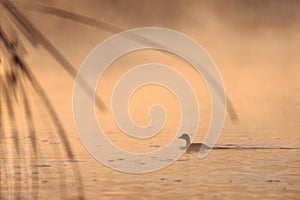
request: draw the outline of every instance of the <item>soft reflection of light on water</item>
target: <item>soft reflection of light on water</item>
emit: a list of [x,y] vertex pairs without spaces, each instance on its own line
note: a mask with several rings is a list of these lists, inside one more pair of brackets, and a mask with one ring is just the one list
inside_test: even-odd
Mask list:
[[[209,156],[202,160],[198,160],[198,153],[185,154],[172,165],[166,168],[152,173],[142,174],[128,174],[119,172],[108,168],[100,164],[89,155],[82,146],[76,135],[70,133],[71,142],[76,152],[76,160],[70,160],[65,156],[58,157],[50,152],[52,148],[55,148],[62,144],[61,141],[54,142],[45,135],[41,135],[38,141],[44,156],[42,160],[35,160],[32,165],[27,165],[27,168],[34,173],[24,180],[36,182],[33,184],[38,187],[40,199],[56,199],[60,197],[59,181],[63,178],[62,173],[65,173],[66,179],[66,198],[77,199],[76,189],[80,184],[70,171],[72,165],[76,162],[80,168],[85,192],[86,199],[106,199],[113,198],[132,199],[142,197],[146,198],[173,199],[194,199],[203,198],[207,199],[222,198],[272,198],[276,199],[289,198],[295,198],[299,192],[300,180],[299,165],[300,167],[299,149],[291,150],[270,150],[266,149],[230,150],[214,150]],[[10,178],[12,182],[16,182],[23,188],[21,196],[25,198],[28,194],[33,193],[37,187],[33,187],[31,191],[26,190],[26,185],[24,181],[12,174]],[[9,162],[1,167],[2,171],[1,176],[5,174],[3,168],[14,170],[19,167],[24,170],[24,161],[19,161]],[[1,187],[2,195],[8,194],[12,185],[8,188],[6,180],[2,179]],[[39,181],[33,179],[36,174],[34,172],[37,167],[38,169]],[[8,138],[3,141],[7,144],[13,142]],[[25,177],[24,171],[18,175]],[[30,144],[23,139],[25,144]],[[11,159],[4,156],[6,160]],[[25,159],[33,159],[29,157]]]

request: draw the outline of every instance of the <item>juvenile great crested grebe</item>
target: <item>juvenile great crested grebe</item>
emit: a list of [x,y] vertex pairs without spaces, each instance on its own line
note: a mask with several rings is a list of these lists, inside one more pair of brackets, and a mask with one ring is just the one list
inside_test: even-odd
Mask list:
[[[270,149],[276,150],[280,149],[291,150],[300,149],[297,147],[291,147],[273,146],[257,146],[247,145],[229,144],[213,146],[210,146],[206,144],[200,143],[191,143],[189,135],[186,132],[179,137],[179,139],[183,139],[186,141],[186,145],[181,149],[186,150],[187,153],[196,152],[200,152],[198,151],[203,150],[204,151],[208,149],[221,150],[228,150],[232,149],[237,150],[250,150],[248,149],[255,150],[267,149],[272,150]],[[203,149],[200,148],[204,147],[203,148]]]
[[185,133],[183,134],[178,138],[180,139],[184,139],[186,141],[186,145],[183,147],[182,148],[182,149],[186,149],[187,152],[192,152],[196,151],[199,152],[202,146],[203,147],[205,148],[203,149],[207,149],[212,148],[207,145],[202,143],[191,143],[189,135],[186,133]]

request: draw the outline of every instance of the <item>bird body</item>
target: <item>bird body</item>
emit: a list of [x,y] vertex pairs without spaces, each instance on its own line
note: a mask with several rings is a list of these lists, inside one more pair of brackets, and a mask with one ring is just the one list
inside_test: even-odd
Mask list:
[[201,147],[202,148],[206,150],[206,149],[210,149],[211,148],[207,145],[202,143],[191,143],[190,145],[186,150],[187,153],[198,152],[200,152]]
[[203,150],[210,149],[211,147],[205,144],[201,143],[191,143],[190,138],[188,134],[184,133],[181,137],[178,138],[180,139],[184,139],[186,141],[186,145],[183,147],[182,148],[182,149],[186,149],[187,152],[192,152],[196,151],[199,152],[202,147]]

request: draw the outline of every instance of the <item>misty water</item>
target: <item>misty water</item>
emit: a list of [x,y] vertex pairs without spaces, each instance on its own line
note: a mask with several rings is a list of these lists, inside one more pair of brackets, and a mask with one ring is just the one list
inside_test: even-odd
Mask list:
[[[4,126],[1,131],[1,198],[5,199],[9,198],[22,199],[32,198],[47,199],[109,199],[113,198],[128,199],[222,199],[245,198],[249,199],[262,198],[283,199],[281,198],[297,199],[299,192],[300,176],[299,172],[300,160],[300,138],[298,132],[293,130],[299,130],[299,123],[295,122],[283,125],[286,134],[279,132],[277,128],[268,130],[252,129],[227,119],[222,135],[217,145],[222,146],[244,147],[247,149],[214,149],[205,159],[198,159],[198,152],[186,153],[171,165],[158,171],[142,174],[131,174],[117,171],[103,165],[90,155],[80,140],[74,126],[71,107],[65,93],[57,92],[50,96],[58,102],[56,105],[64,130],[59,130],[55,123],[39,99],[37,95],[30,95],[33,115],[34,123],[30,124],[26,120],[26,112],[15,102],[15,123],[9,119],[7,109],[2,109],[3,122]],[[172,129],[157,135],[157,142],[141,141],[143,145],[139,145],[138,140],[134,142],[130,139],[119,138],[120,131],[111,129],[107,134],[115,144],[134,152],[150,152],[158,149],[168,142],[170,134],[174,134]],[[33,128],[36,133],[35,139],[31,136]],[[278,149],[273,147],[287,147],[292,149]],[[17,133],[18,137],[15,142],[13,133]],[[68,137],[63,139],[60,134],[64,134]],[[71,153],[67,150],[66,145],[70,147]],[[204,136],[203,132],[199,131],[198,134]],[[201,138],[195,141],[200,142]]]
[[[29,7],[20,3],[19,8],[77,70],[90,51],[101,42],[119,31],[146,26],[155,26],[169,28],[182,32],[202,44],[216,64],[222,77],[228,96],[238,117],[237,121],[231,119],[229,110],[217,146],[228,146],[232,149],[214,149],[205,159],[200,159],[197,151],[185,154],[168,167],[153,172],[141,174],[132,174],[116,171],[97,161],[88,151],[80,140],[73,120],[72,99],[74,79],[42,45],[34,47],[19,33],[20,39],[28,51],[24,58],[57,113],[54,114],[29,81],[24,79],[24,88],[10,89],[6,95],[0,81],[0,132],[0,199],[251,199],[299,199],[300,191],[300,93],[299,3],[295,1],[286,2],[272,1],[262,5],[260,1],[242,2],[229,1],[225,7],[214,1],[159,1],[138,3],[119,1],[113,3],[106,1],[89,1],[85,4],[78,0],[71,4],[60,1],[52,0],[49,5],[82,14],[114,26],[92,26],[63,18],[51,14],[51,9],[45,14],[37,7]],[[147,153],[158,150],[168,144],[176,134],[180,123],[180,108],[175,96],[165,88],[154,85],[146,86],[134,93],[129,102],[130,115],[135,122],[143,126],[149,123],[148,109],[155,103],[161,104],[166,108],[167,118],[165,126],[157,136],[142,140],[130,137],[122,132],[114,122],[110,105],[113,88],[121,76],[129,70],[141,64],[157,62],[170,66],[182,74],[189,82],[193,88],[199,101],[200,119],[195,142],[202,142],[208,129],[211,112],[210,97],[203,79],[184,59],[160,51],[150,50],[142,50],[125,55],[114,61],[99,81],[97,92],[106,107],[106,111],[96,109],[98,120],[106,135],[113,144],[130,152]],[[8,19],[0,12],[1,26],[7,29]]]

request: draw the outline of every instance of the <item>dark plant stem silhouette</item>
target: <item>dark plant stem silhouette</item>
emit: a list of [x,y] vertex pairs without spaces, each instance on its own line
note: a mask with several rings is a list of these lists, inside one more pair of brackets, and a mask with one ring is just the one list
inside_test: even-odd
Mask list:
[[[125,30],[108,23],[98,20],[82,15],[76,14],[76,13],[61,9],[42,4],[37,3],[33,3],[23,2],[20,4],[25,8],[35,11],[57,16],[64,18],[87,25],[100,29],[107,32],[115,34],[120,32],[125,31]],[[129,39],[147,45],[155,44],[155,46],[161,46],[163,50],[167,48],[157,43],[156,42],[143,37],[132,33]],[[228,95],[226,99],[227,103],[227,110],[231,120],[233,121],[237,121],[238,117],[233,105]],[[206,71],[204,71],[205,77],[208,77],[208,80],[213,84],[217,91],[218,90],[222,90],[218,84],[216,82]],[[50,45],[46,42],[44,43],[49,45],[45,45],[45,46],[49,46]],[[175,55],[169,54],[166,55],[173,56]],[[218,95],[221,92],[217,92]],[[51,51],[54,52],[56,51]]]
[[[16,111],[13,104],[14,100],[19,103],[18,91],[21,92],[21,96],[23,96],[23,103],[25,110],[28,126],[31,127],[29,131],[32,145],[36,156],[42,152],[37,153],[36,134],[34,127],[33,119],[28,100],[25,92],[24,83],[26,82],[21,80],[28,80],[36,93],[37,93],[48,112],[59,136],[63,143],[64,152],[66,152],[68,158],[74,161],[75,157],[72,148],[68,139],[66,131],[65,131],[57,113],[54,108],[46,93],[38,82],[34,75],[27,66],[23,60],[18,50],[20,43],[19,39],[12,41],[5,33],[1,26],[0,29],[0,40],[3,47],[4,45],[4,50],[2,59],[7,59],[5,64],[9,64],[9,66],[3,66],[7,69],[0,79],[5,81],[1,81],[1,92],[4,96],[5,102],[8,112],[9,120],[13,135],[14,146],[17,152],[20,161],[25,154],[21,150],[21,146],[19,141],[21,137],[18,130],[15,115]],[[9,1],[1,1],[0,3],[2,4],[12,20],[31,43],[35,46],[38,45],[36,37],[41,39],[41,42],[47,46],[49,51],[53,52],[56,59],[60,60],[60,63],[65,64],[75,78],[76,72],[74,69],[60,53],[46,40],[44,36],[39,33],[35,34],[32,30],[37,31],[17,10]],[[78,186],[78,199],[84,199],[84,190],[82,186],[81,173],[77,164],[72,162],[72,171]],[[59,186],[60,190],[60,197],[64,198],[68,196],[67,191],[65,169],[58,169],[57,170],[60,175],[60,182]],[[22,178],[21,173],[14,169],[15,173],[14,176],[15,184],[13,188],[15,194],[11,194],[20,200],[22,193],[22,180],[17,180],[17,177]],[[38,174],[35,181],[39,181]],[[38,197],[38,193],[31,195]],[[55,149],[55,154],[58,155],[57,149]],[[33,182],[31,187],[33,189]],[[3,104],[1,100],[1,106]],[[2,123],[1,125],[1,131],[2,129]]]
[[[32,189],[33,193],[28,195],[35,199],[39,197],[40,180],[41,180],[39,167],[35,166],[35,162],[44,159],[42,150],[38,143],[39,134],[36,128],[35,122],[30,101],[27,95],[28,87],[32,88],[39,98],[41,103],[47,111],[54,126],[55,130],[54,136],[63,142],[63,146],[60,148],[51,147],[54,155],[66,155],[70,161],[76,161],[76,157],[70,141],[58,113],[49,98],[47,93],[38,81],[34,74],[24,60],[25,49],[22,42],[18,37],[12,38],[7,33],[7,27],[0,25],[0,50],[3,56],[0,59],[0,71],[3,66],[4,73],[0,75],[0,152],[1,159],[0,166],[0,181],[2,184],[3,180],[7,183],[0,186],[0,198],[5,198],[5,195],[12,195],[12,198],[21,199],[23,190],[22,184],[32,178],[30,187],[27,183],[27,190]],[[111,24],[72,12],[43,4],[39,4],[34,2],[19,1],[15,4],[7,0],[0,0],[0,12],[3,12],[12,29],[16,32],[20,32],[29,42],[34,47],[43,47],[61,66],[74,80],[78,76],[75,68],[55,46],[51,42],[45,35],[41,33],[19,9],[19,7],[57,16],[95,27],[104,31],[112,33],[117,33],[125,30]],[[9,183],[10,176],[6,158],[7,152],[13,148],[6,144],[3,140],[8,134],[4,128],[3,107],[7,109],[7,115],[12,134],[13,146],[16,152],[17,156],[14,161],[16,164],[13,175],[14,183],[12,187],[13,194],[3,194],[2,190],[5,186],[9,187]],[[22,143],[24,137],[19,129],[16,117],[17,109],[16,105],[24,107],[25,112],[26,122],[28,126],[28,130],[31,147],[34,154],[30,162],[34,176],[27,169],[24,157],[26,156],[25,147]],[[71,162],[72,173],[77,185],[77,199],[85,199],[85,195],[80,168],[76,162]],[[107,108],[98,95],[94,96],[94,91],[80,75],[78,78],[80,85],[90,97],[95,99],[95,105],[101,112],[105,112]],[[62,199],[68,196],[67,177],[65,168],[57,165],[56,170],[60,177],[59,182],[59,186],[60,198]],[[152,44],[156,42],[133,34],[130,37],[131,40],[145,44]],[[227,99],[227,108],[232,120],[237,120],[237,115],[235,110],[229,99]],[[21,163],[24,167],[26,181],[21,174]],[[214,79],[210,80],[214,83]],[[217,89],[220,87],[215,85]]]

